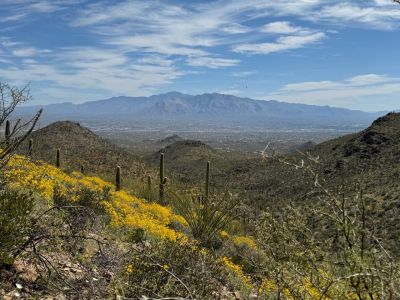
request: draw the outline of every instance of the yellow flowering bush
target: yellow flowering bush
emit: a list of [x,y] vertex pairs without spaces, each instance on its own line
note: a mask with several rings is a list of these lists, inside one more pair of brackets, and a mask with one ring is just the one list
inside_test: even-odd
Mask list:
[[223,256],[220,260],[223,265],[235,275],[233,276],[235,276],[240,279],[240,281],[246,285],[246,286],[251,287],[251,280],[249,276],[245,275],[243,271],[241,266],[234,263],[233,263],[229,257]]
[[[151,236],[176,245],[182,252],[181,257],[188,251],[192,253],[192,257],[199,257],[199,267],[203,267],[200,262],[205,259],[211,260],[212,256],[207,249],[197,246],[196,241],[190,240],[188,236],[170,226],[173,222],[187,228],[188,224],[185,218],[172,212],[170,208],[154,203],[150,203],[129,194],[125,191],[116,191],[112,184],[94,176],[86,176],[78,172],[67,174],[57,167],[41,162],[34,162],[24,156],[14,155],[4,170],[3,177],[7,186],[11,190],[23,190],[30,191],[39,198],[43,199],[48,208],[60,199],[81,205],[90,206],[98,205],[102,212],[109,217],[110,225],[116,228],[130,228],[142,231]],[[242,271],[242,267],[234,263],[227,257],[223,257],[215,266],[215,273],[220,268],[225,269],[237,284],[251,288],[251,279]],[[231,237],[221,230],[221,234],[238,243],[254,247],[255,243],[252,239],[244,237]],[[139,269],[131,263],[125,266],[124,272],[131,276]],[[162,269],[166,270],[173,267],[164,263]],[[188,265],[184,263],[180,268]]]
[[97,177],[87,176],[77,172],[68,175],[61,170],[51,165],[39,162],[33,162],[22,156],[15,155],[10,161],[5,170],[3,175],[8,187],[14,190],[28,190],[32,191],[39,196],[45,199],[49,206],[53,205],[53,200],[56,192],[58,197],[65,197],[72,202],[78,201],[83,190],[95,193],[100,193],[105,190],[109,190],[109,201],[101,201],[99,204],[110,217],[111,223],[116,226],[126,226],[141,229],[153,236],[174,241],[179,237],[181,239],[188,239],[185,235],[169,227],[169,224],[173,221],[186,226],[187,222],[180,216],[174,214],[169,208],[153,203],[148,203],[143,200],[130,195],[123,191],[116,192],[112,191],[113,185]]
[[253,238],[252,238],[248,236],[234,236],[232,239],[234,244],[238,246],[245,246],[252,249],[256,249],[256,243]]

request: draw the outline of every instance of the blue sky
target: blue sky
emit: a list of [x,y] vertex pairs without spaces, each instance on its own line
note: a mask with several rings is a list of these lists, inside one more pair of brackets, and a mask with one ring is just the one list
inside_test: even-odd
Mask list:
[[217,92],[258,99],[272,99],[290,102],[335,106],[372,111],[400,109],[400,5],[388,0],[354,0],[348,1],[326,0],[221,0],[214,1],[156,0],[97,1],[75,0],[0,0],[0,79],[14,85],[22,85],[30,81],[35,104],[55,103],[68,101],[76,103],[122,95],[137,96],[156,94],[174,90],[192,94]]

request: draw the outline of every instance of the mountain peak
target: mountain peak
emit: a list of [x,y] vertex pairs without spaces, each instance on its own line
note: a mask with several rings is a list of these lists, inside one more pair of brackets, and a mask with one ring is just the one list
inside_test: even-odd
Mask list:
[[380,126],[387,126],[392,127],[394,126],[399,128],[400,130],[400,113],[396,112],[391,112],[387,114],[386,115],[379,118],[372,123],[371,128],[373,127]]
[[64,135],[69,138],[67,139],[74,138],[92,137],[96,136],[92,131],[87,128],[81,126],[80,123],[70,121],[66,120],[67,121],[59,121],[52,123],[41,129],[35,131],[34,136],[38,134],[51,135]]

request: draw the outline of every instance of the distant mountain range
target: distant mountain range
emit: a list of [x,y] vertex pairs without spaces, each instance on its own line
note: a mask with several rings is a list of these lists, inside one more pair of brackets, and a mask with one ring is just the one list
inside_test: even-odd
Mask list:
[[189,95],[176,92],[162,94],[146,97],[127,97],[121,96],[103,100],[86,102],[81,104],[66,103],[24,107],[19,108],[17,112],[20,116],[30,114],[41,107],[45,108],[43,117],[46,122],[67,119],[75,121],[113,121],[122,122],[126,125],[131,125],[147,123],[155,123],[199,125],[205,125],[229,127],[287,128],[312,127],[322,128],[337,127],[365,127],[384,113],[371,113],[334,107],[287,103],[272,100],[268,101],[243,98],[217,93],[197,95]]

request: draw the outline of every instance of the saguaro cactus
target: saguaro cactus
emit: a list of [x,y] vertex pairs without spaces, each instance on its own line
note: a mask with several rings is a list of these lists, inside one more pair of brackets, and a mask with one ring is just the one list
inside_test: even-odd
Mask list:
[[60,149],[57,149],[56,158],[56,167],[60,168],[61,164],[60,163]]
[[209,197],[209,193],[210,177],[210,161],[207,161],[206,172],[205,189],[205,200],[208,201]]
[[7,147],[11,146],[10,145],[11,129],[11,124],[9,120],[7,120],[5,126],[5,138]]
[[33,148],[33,139],[29,139],[28,152],[29,157],[31,154],[32,156]]
[[84,167],[82,163],[80,167],[80,171],[83,175],[84,174],[84,170],[85,172]]
[[159,201],[161,204],[164,200],[164,187],[167,181],[167,179],[168,178],[164,177],[164,153],[161,153],[160,158],[160,162],[159,179],[160,179],[159,186]]
[[147,200],[151,201],[152,200],[151,197],[152,199],[151,194],[151,190],[152,180],[151,175],[147,175]]
[[120,191],[121,189],[121,167],[119,166],[117,166],[116,173],[116,191]]

